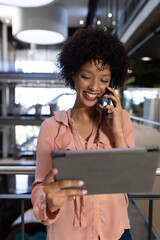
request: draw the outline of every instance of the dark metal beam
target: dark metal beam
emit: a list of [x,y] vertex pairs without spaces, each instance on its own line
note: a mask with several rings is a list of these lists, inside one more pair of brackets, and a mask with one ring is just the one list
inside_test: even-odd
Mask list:
[[93,22],[97,8],[98,2],[98,0],[89,0],[88,9],[88,13],[86,21],[86,23],[85,27],[88,27],[90,25],[91,26]]

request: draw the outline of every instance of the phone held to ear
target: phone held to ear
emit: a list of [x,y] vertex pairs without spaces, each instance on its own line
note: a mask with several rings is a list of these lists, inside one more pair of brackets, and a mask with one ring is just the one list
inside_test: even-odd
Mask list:
[[[106,95],[111,94],[109,95],[113,94],[107,89],[105,93],[98,102],[98,103],[102,105],[103,106],[112,104],[111,103],[111,99],[105,97],[104,95]],[[106,117],[108,112],[108,109],[103,109],[102,112],[103,117]],[[114,88],[114,80],[112,77],[109,87]]]

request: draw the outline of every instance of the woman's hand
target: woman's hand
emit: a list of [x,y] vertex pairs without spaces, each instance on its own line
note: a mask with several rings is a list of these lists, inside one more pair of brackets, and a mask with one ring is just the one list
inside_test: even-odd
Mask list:
[[77,180],[63,180],[55,182],[54,181],[54,177],[58,172],[59,171],[55,168],[53,168],[46,176],[43,182],[43,188],[46,195],[46,197],[47,207],[50,212],[54,212],[60,208],[61,208],[65,201],[69,200],[73,200],[76,195],[83,195],[87,194],[87,191],[86,190],[78,189],[74,189],[71,187],[79,187],[83,185],[84,183],[83,181]]
[[105,104],[104,109],[108,109],[108,113],[106,117],[106,119],[108,126],[112,132],[113,134],[118,132],[122,132],[122,109],[119,97],[115,90],[112,88],[108,87],[109,92],[110,92],[113,94],[105,95],[105,97],[111,99],[113,103],[113,105],[106,105]]
[[113,94],[106,95],[105,97],[111,99],[113,103],[113,105],[108,105],[104,106],[104,109],[108,109],[108,113],[106,117],[106,121],[108,126],[111,131],[112,132],[115,143],[115,147],[127,147],[127,145],[126,141],[124,137],[122,125],[122,109],[120,99],[118,95],[114,89],[109,87],[108,86],[108,90]]

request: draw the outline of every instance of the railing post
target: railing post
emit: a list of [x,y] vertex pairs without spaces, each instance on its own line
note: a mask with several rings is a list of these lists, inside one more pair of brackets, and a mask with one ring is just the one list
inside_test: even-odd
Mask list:
[[148,240],[151,240],[152,238],[152,224],[153,210],[153,200],[149,200],[149,206],[148,221]]
[[21,199],[21,240],[24,240],[24,234],[25,230],[24,221],[24,199]]

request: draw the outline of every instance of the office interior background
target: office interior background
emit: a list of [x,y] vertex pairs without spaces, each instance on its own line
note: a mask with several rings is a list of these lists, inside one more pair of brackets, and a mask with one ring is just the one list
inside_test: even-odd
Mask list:
[[[57,56],[67,38],[71,36],[76,30],[87,26],[102,27],[107,31],[117,34],[124,45],[132,61],[132,65],[129,71],[129,79],[119,91],[122,105],[130,114],[134,129],[136,146],[144,146],[152,144],[160,145],[160,0],[74,0],[48,0],[43,6],[43,1],[14,1],[0,0],[0,202],[0,239],[21,239],[21,222],[20,217],[21,213],[20,204],[16,205],[18,194],[29,194],[34,177],[32,169],[35,165],[36,146],[39,129],[43,120],[52,115],[52,111],[65,110],[73,106],[76,92],[65,86],[63,79],[59,79],[57,61]],[[45,228],[39,225],[33,216],[29,198],[25,202],[25,214],[30,216],[30,220],[25,220],[25,239],[45,239]],[[152,239],[160,239],[160,202],[156,200],[153,207],[152,234]],[[148,223],[148,200],[135,200],[134,203],[144,221],[144,225]],[[160,195],[160,179],[156,176],[152,194]],[[23,172],[14,172],[14,167],[23,167]],[[31,167],[31,174],[27,173],[27,167]],[[143,232],[143,238],[134,238],[137,240],[146,239]],[[6,197],[1,198],[2,194],[11,194]],[[37,233],[41,234],[41,238],[36,238]],[[37,2],[42,3],[39,7]],[[11,199],[12,194],[15,198]]]

